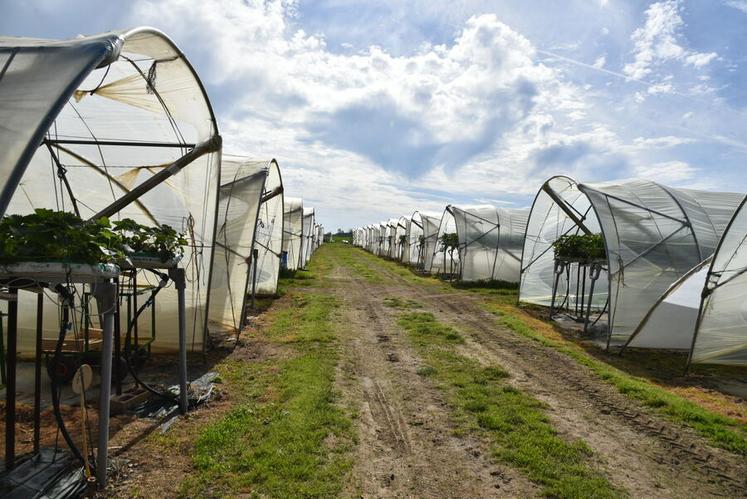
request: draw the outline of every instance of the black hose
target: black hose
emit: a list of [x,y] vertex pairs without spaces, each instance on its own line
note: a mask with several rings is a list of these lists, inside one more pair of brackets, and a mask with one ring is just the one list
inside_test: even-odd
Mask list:
[[58,284],[55,288],[56,292],[63,297],[63,316],[51,366],[51,384],[53,411],[58,427],[65,441],[75,457],[83,463],[85,462],[84,456],[75,444],[67,430],[60,410],[59,387],[57,381],[57,369],[66,335],[69,319],[69,310],[72,305],[73,295],[64,285]]
[[178,403],[178,399],[175,395],[157,390],[142,380],[137,374],[130,360],[131,350],[131,334],[138,319],[145,309],[150,306],[155,302],[155,298],[159,291],[165,287],[168,282],[169,278],[166,274],[152,271],[161,278],[158,287],[154,289],[149,298],[136,312],[129,324],[126,332],[124,356],[127,367],[134,380],[141,386],[151,393],[159,397],[169,401]]

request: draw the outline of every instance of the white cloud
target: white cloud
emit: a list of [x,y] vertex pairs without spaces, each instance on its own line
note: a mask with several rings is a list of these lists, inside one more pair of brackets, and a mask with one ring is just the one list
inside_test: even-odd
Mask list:
[[666,162],[661,162],[650,165],[643,165],[635,167],[635,173],[637,177],[656,181],[660,183],[676,185],[693,179],[698,171],[698,170],[687,163],[683,161],[668,161]]
[[[631,98],[645,100],[649,94],[671,91],[678,80],[661,79],[649,89],[635,85],[629,93],[616,93],[574,78],[569,66],[547,59],[539,63],[535,44],[491,14],[473,17],[456,27],[455,37],[441,44],[424,43],[402,54],[364,44],[354,37],[327,42],[323,33],[304,32],[293,18],[296,6],[279,0],[215,0],[209,3],[186,0],[138,0],[130,17],[134,22],[156,24],[176,38],[205,81],[218,115],[226,152],[279,159],[288,196],[303,196],[323,217],[332,216],[335,226],[352,226],[422,209],[439,213],[447,202],[486,200],[530,200],[546,176],[565,173],[587,182],[634,176],[649,171],[631,166],[644,163],[648,151],[669,178],[682,178],[687,168],[661,162],[664,149],[687,141],[673,136],[634,140],[628,134],[630,108],[636,108],[636,126],[646,122],[647,106],[629,106]],[[654,37],[650,44],[651,59],[640,67],[650,72],[663,54],[678,52],[681,64],[704,65],[709,57],[685,50],[677,39],[677,29],[673,29],[671,47],[659,50],[662,41]],[[593,66],[607,72],[606,53],[595,60]],[[634,136],[647,134],[645,129],[635,128]],[[663,133],[658,121],[655,133]]]
[[663,93],[670,93],[674,90],[672,84],[667,82],[667,83],[654,84],[648,87],[647,92],[652,95]]
[[701,53],[695,52],[686,56],[684,60],[686,64],[699,68],[705,66],[718,57],[717,53],[713,52],[705,53]]
[[674,136],[661,136],[659,137],[652,137],[648,138],[644,137],[638,137],[633,140],[633,143],[636,147],[649,149],[652,148],[667,148],[679,145],[693,143],[694,139]]
[[[296,29],[288,21],[288,6],[282,2],[223,0],[216,2],[193,2],[186,0],[140,0],[131,16],[140,22],[164,24],[175,37],[190,40],[188,57],[202,61],[201,74],[209,83],[211,100],[224,111],[218,113],[226,152],[248,153],[256,157],[276,157],[280,162],[288,192],[304,196],[317,203],[351,213],[356,206],[385,212],[406,202],[427,204],[436,202],[413,192],[425,186],[430,175],[442,175],[443,181],[429,187],[455,193],[466,192],[474,186],[455,171],[492,154],[510,139],[527,145],[548,134],[554,125],[553,113],[561,111],[579,120],[583,115],[577,89],[561,80],[556,71],[536,62],[535,48],[527,39],[490,14],[469,18],[451,44],[423,46],[413,53],[398,57],[375,45],[356,53],[335,53],[328,49],[325,38]],[[492,196],[506,184],[486,182],[499,167],[493,166],[481,174],[475,194],[488,193]]]
[[634,44],[635,54],[634,61],[625,65],[622,72],[635,79],[643,79],[651,73],[656,65],[666,61],[679,60],[689,65],[699,68],[708,64],[718,56],[715,52],[703,53],[688,50],[681,45],[681,30],[684,26],[684,22],[680,14],[681,4],[679,0],[666,0],[650,5],[646,12],[646,20],[643,26],[635,30],[630,37]]
[[747,0],[729,0],[725,2],[725,5],[741,11],[747,14]]

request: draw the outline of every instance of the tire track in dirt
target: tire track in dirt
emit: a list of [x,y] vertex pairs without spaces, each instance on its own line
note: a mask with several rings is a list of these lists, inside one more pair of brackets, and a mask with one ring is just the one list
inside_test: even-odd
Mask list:
[[338,388],[346,405],[359,409],[359,436],[352,482],[345,492],[350,496],[375,497],[536,497],[539,493],[536,487],[514,470],[493,464],[487,455],[488,449],[472,437],[455,437],[447,406],[440,393],[428,380],[416,373],[421,361],[415,357],[396,322],[396,311],[383,305],[383,284],[368,282],[359,278],[347,268],[339,266],[332,272],[336,280],[334,289],[343,305],[340,309],[342,346],[338,374]]
[[595,452],[599,467],[604,469],[612,482],[626,489],[635,497],[651,496],[670,497],[747,496],[747,462],[741,457],[713,447],[690,429],[680,427],[657,415],[649,413],[640,403],[627,397],[586,368],[564,354],[522,336],[497,324],[495,316],[479,307],[474,297],[458,291],[437,293],[412,283],[382,265],[373,264],[380,273],[391,281],[388,291],[392,296],[415,299],[428,308],[441,320],[471,335],[465,354],[483,362],[497,363],[509,372],[519,388],[550,406],[549,416],[560,432],[571,437],[584,439]]

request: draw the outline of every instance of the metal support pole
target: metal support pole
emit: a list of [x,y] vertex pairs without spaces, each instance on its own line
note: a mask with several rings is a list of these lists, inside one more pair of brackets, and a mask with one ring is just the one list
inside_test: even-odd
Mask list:
[[139,350],[139,332],[137,315],[138,307],[138,295],[137,274],[137,270],[132,270],[132,297],[133,303],[132,308],[134,316],[133,315],[134,321],[133,328],[135,351],[138,352]]
[[14,287],[9,287],[7,342],[7,352],[6,364],[7,372],[6,379],[7,381],[6,385],[5,446],[5,466],[6,470],[13,469],[15,462],[15,434],[16,412],[16,366],[17,344],[17,301],[18,289]]
[[116,295],[114,314],[115,312],[114,329],[114,367],[113,365],[115,380],[115,391],[116,395],[122,395],[122,378],[124,377],[124,373],[121,368],[121,326],[120,317],[121,309],[119,296],[120,284],[120,278],[118,277],[115,282],[116,288],[115,297]]
[[601,272],[601,267],[596,264],[592,264],[589,274],[590,282],[590,289],[585,321],[584,326],[584,335],[586,335],[588,330],[588,326],[590,321],[590,316],[595,285],[596,281],[599,277]]
[[564,266],[560,261],[556,260],[554,266],[554,280],[550,308],[549,319],[552,319],[553,315],[554,308],[556,300],[557,290],[559,283],[560,274],[562,273]]
[[107,481],[108,451],[110,409],[113,345],[116,300],[116,286],[113,282],[103,281],[95,284],[95,294],[100,303],[103,320],[102,334],[103,338],[101,357],[101,379],[99,408],[98,451],[96,463],[96,476],[99,488],[105,488]]
[[0,381],[4,387],[6,383],[6,372],[5,351],[4,338],[3,319],[8,316],[2,312],[0,312]]
[[169,276],[173,281],[177,290],[178,296],[179,361],[179,385],[180,389],[179,400],[180,409],[182,413],[186,413],[188,409],[187,379],[188,375],[187,370],[186,324],[185,295],[186,283],[185,272],[183,268],[169,269]]
[[[256,287],[257,279],[258,261],[258,257],[259,253],[257,249],[252,250],[252,269],[253,267],[252,276],[252,283],[251,302],[252,310],[256,310]],[[243,317],[242,320],[243,323]]]
[[584,306],[586,289],[587,269],[587,265],[584,263],[581,281],[581,300],[580,307],[581,317],[583,320],[584,310]]
[[42,340],[43,330],[43,305],[44,295],[41,289],[37,296],[37,312],[36,335],[35,358],[34,385],[34,395],[33,418],[34,422],[33,443],[33,450],[35,454],[39,452],[40,442],[41,410],[41,394],[42,356],[43,344]]

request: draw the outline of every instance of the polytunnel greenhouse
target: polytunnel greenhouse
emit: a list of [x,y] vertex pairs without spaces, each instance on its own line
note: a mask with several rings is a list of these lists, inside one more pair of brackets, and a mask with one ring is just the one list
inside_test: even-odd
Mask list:
[[[446,251],[446,258],[442,257],[442,268],[438,269],[439,273],[455,273],[460,280],[465,281],[498,280],[511,283],[519,283],[521,256],[529,210],[523,210],[496,208],[492,206],[460,207],[449,205],[445,210],[441,220],[438,237],[440,246],[436,251]],[[449,249],[444,247],[444,234],[456,234],[453,259],[449,255]],[[455,268],[448,269],[445,263],[454,261]]]
[[389,219],[386,223],[386,240],[385,242],[386,250],[383,256],[384,256],[390,259],[395,259],[397,257],[398,244],[397,239],[398,219]]
[[438,241],[438,235],[440,224],[440,219],[437,215],[428,214],[417,211],[411,216],[411,230],[408,238],[410,246],[410,263],[414,265],[421,270],[430,271],[433,263]]
[[301,251],[302,259],[301,268],[305,268],[309,261],[313,252],[314,240],[315,211],[313,207],[303,207],[303,231]]
[[283,185],[277,161],[253,161],[246,158],[224,155],[222,160],[216,244],[211,286],[210,321],[237,329],[242,329],[248,296],[276,294],[283,237]]
[[283,248],[285,254],[287,270],[293,271],[304,267],[303,250],[304,231],[303,200],[299,198],[291,198],[285,197],[284,201]]
[[[183,260],[188,272],[187,307],[190,349],[202,350],[206,332],[211,260],[214,239],[220,154],[220,141],[213,113],[200,82],[185,58],[165,35],[152,29],[138,29],[60,42],[7,38],[0,40],[0,63],[6,68],[0,87],[0,121],[13,126],[0,134],[0,180],[3,184],[0,210],[7,214],[25,214],[39,208],[76,212],[84,219],[107,215],[113,219],[130,218],[143,224],[168,225],[189,236]],[[157,334],[151,346],[156,350],[177,350],[176,312],[176,292],[171,286],[158,294]],[[24,296],[19,324],[21,350],[33,349],[34,309]],[[48,314],[46,326],[51,333],[58,328],[56,314]],[[139,333],[147,338],[152,334],[149,321],[141,326]],[[139,271],[140,282],[154,281],[146,271]]]
[[398,219],[395,231],[395,234],[394,238],[396,247],[394,254],[394,258],[399,261],[405,262],[406,253],[408,252],[409,246],[407,240],[407,236],[410,224],[410,218],[403,216]]
[[370,252],[374,254],[378,254],[378,249],[380,244],[379,235],[379,225],[373,224],[368,226],[367,233],[367,245],[366,249]]
[[378,225],[378,229],[376,232],[378,241],[377,246],[375,253],[378,256],[384,257],[388,255],[389,249],[389,238],[388,240],[389,233],[388,226],[388,222],[380,222]]
[[744,304],[747,293],[745,283],[747,227],[747,212],[744,198],[723,234],[714,254],[692,269],[672,285],[655,303],[628,341],[626,346],[641,348],[656,348],[689,351],[688,363],[747,365],[747,322]]
[[283,243],[284,213],[284,191],[280,169],[276,161],[272,160],[264,163],[267,173],[260,208],[257,218],[254,246],[256,256],[255,263],[251,269],[249,291],[254,295],[268,296],[275,295],[277,291]]
[[[520,301],[565,309],[582,315],[592,309],[607,319],[606,344],[617,346],[624,345],[659,298],[672,284],[713,253],[731,217],[741,201],[743,195],[666,187],[648,180],[632,180],[618,183],[580,184],[567,177],[557,176],[545,182],[536,197],[528,220],[521,267]],[[592,261],[556,258],[553,245],[565,235],[600,235],[604,244],[603,257]]]
[[[100,349],[101,377],[97,478],[102,486],[106,483],[109,389],[112,367],[112,348],[116,357],[126,334],[125,353],[133,340],[135,349],[180,351],[180,406],[186,411],[186,349],[202,351],[206,338],[219,183],[221,141],[212,109],[199,78],[179,49],[162,33],[147,27],[61,41],[15,38],[0,38],[0,122],[4,123],[0,139],[0,214],[50,217],[66,214],[106,224],[105,217],[134,231],[165,230],[167,225],[186,236],[183,256],[174,251],[167,261],[147,259],[134,253],[126,257],[127,267],[106,263],[83,265],[62,256],[39,255],[20,265],[3,265],[3,275],[14,276],[8,285],[12,294],[18,293],[18,301],[8,305],[8,313],[17,317],[17,346],[15,319],[8,329],[9,372],[13,370],[16,352],[36,352],[39,365],[40,346],[53,337],[58,352],[64,341],[78,342],[98,325],[101,329]],[[15,374],[6,389],[6,468],[13,467]],[[151,301],[155,304],[147,318],[115,313],[120,306],[139,312]],[[60,327],[60,317],[66,323],[70,311],[88,319],[82,324],[71,320],[72,331]],[[73,451],[83,460],[61,422],[62,435]],[[74,244],[58,244],[59,253],[81,249]],[[60,376],[57,352],[50,369]],[[184,314],[179,314],[181,289],[184,293]],[[29,284],[18,289],[21,276]],[[150,297],[139,295],[147,285]]]

